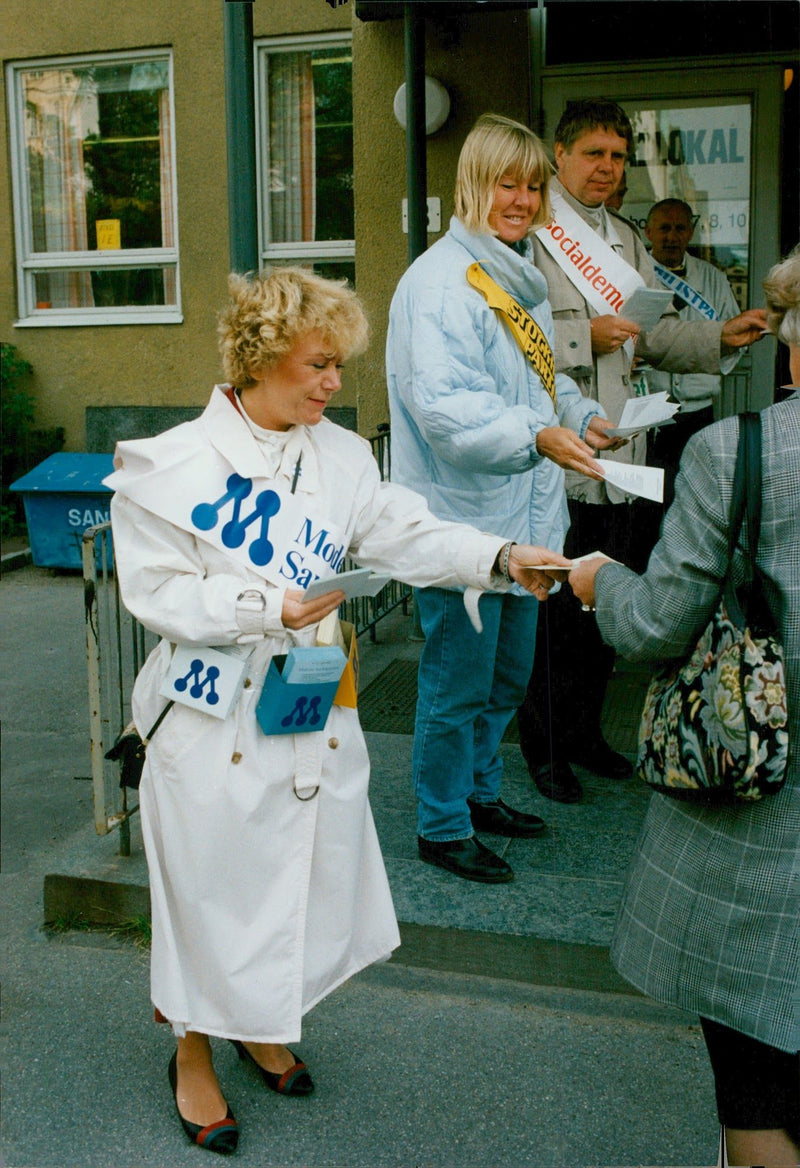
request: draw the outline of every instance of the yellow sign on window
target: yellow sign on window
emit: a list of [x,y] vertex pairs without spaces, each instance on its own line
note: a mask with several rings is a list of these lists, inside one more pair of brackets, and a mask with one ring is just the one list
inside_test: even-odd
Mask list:
[[119,250],[121,247],[121,225],[120,220],[116,219],[96,220],[97,250]]

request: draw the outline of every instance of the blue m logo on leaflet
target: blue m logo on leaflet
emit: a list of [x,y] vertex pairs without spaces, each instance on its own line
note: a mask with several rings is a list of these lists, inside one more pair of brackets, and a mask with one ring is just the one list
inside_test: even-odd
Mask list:
[[262,491],[256,496],[251,511],[245,516],[241,515],[243,501],[251,494],[253,486],[252,481],[233,472],[226,481],[226,493],[212,503],[201,503],[195,506],[191,513],[191,521],[199,531],[209,531],[214,528],[227,505],[232,503],[232,516],[221,529],[221,538],[225,547],[238,548],[244,543],[247,528],[257,520],[261,521],[260,531],[248,549],[248,554],[253,564],[262,567],[271,561],[275,551],[273,543],[268,538],[270,519],[278,513],[281,507],[281,501],[277,493],[271,490]]

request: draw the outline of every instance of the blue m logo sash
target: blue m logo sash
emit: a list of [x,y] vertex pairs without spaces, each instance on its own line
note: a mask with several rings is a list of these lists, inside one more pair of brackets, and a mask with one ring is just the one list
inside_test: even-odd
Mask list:
[[293,494],[285,480],[241,476],[213,447],[199,450],[176,467],[133,475],[128,479],[124,468],[108,482],[146,509],[209,544],[277,586],[305,589],[314,581],[330,578],[341,566],[347,550],[345,529],[325,512],[321,498],[307,494]]

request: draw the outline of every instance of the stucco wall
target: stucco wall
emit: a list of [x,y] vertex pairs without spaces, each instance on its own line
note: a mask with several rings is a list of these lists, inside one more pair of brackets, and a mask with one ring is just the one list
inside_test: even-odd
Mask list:
[[[183,323],[171,325],[15,328],[16,300],[12,214],[4,89],[2,116],[3,149],[0,153],[0,262],[4,276],[0,283],[0,338],[13,343],[33,366],[37,426],[65,426],[69,451],[85,449],[85,406],[195,405],[204,403],[219,372],[215,328],[216,312],[225,299],[228,264],[228,242],[222,0],[183,0],[178,4],[149,0],[134,4],[108,4],[106,0],[84,0],[79,4],[57,6],[50,0],[5,0],[0,18],[0,34],[6,61],[167,45],[173,49],[175,90],[175,129]],[[352,17],[348,6],[334,10],[322,0],[295,0],[290,4],[256,0],[253,10],[255,36],[349,28]],[[340,394],[343,406],[356,397],[353,377],[349,389]]]
[[[370,434],[377,424],[388,419],[384,365],[384,345],[389,306],[393,291],[408,262],[408,240],[401,227],[401,202],[406,193],[405,132],[395,120],[392,107],[395,92],[404,80],[403,20],[361,23],[357,18],[353,21],[357,286],[372,322],[372,342],[358,369],[359,430]],[[464,138],[479,114],[492,111],[527,122],[529,114],[529,45],[527,15],[523,12],[503,12],[461,16],[442,25],[428,22],[426,33],[426,72],[447,87],[451,100],[451,114],[443,128],[427,140],[428,195],[441,198],[443,231],[447,229],[453,206],[452,196],[457,159]],[[429,235],[431,244],[439,235]]]
[[[6,61],[162,46],[172,47],[174,61],[178,211],[183,324],[17,328],[13,230],[4,89],[0,167],[0,263],[6,276],[0,283],[0,337],[13,343],[33,366],[37,426],[65,426],[68,450],[86,449],[86,406],[201,406],[219,374],[215,329],[216,311],[225,300],[228,248],[222,1],[192,0],[116,5],[96,0],[58,7],[49,0],[6,0],[0,19]],[[323,0],[256,0],[252,9],[255,37],[353,29],[354,63],[355,185],[357,283],[373,325],[370,351],[348,369],[337,406],[358,406],[358,430],[370,434],[387,416],[383,355],[387,314],[392,292],[407,263],[407,237],[401,230],[401,201],[405,194],[405,136],[391,112],[394,94],[404,77],[403,21],[363,23],[356,18],[352,2],[334,10]],[[526,14],[505,12],[462,17],[443,25],[427,24],[426,71],[447,86],[453,107],[447,124],[428,141],[429,194],[441,197],[444,229],[452,212],[452,189],[457,155],[465,135],[479,113],[492,109],[525,120],[528,115],[528,39]]]

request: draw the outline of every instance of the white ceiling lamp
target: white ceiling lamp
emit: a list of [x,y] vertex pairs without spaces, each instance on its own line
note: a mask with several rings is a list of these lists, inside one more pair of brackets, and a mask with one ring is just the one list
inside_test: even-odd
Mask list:
[[[434,78],[425,76],[425,125],[426,135],[435,134],[445,123],[450,113],[450,100],[448,92],[442,84]],[[393,103],[393,109],[396,120],[402,128],[406,129],[406,87],[404,82],[396,92]]]

